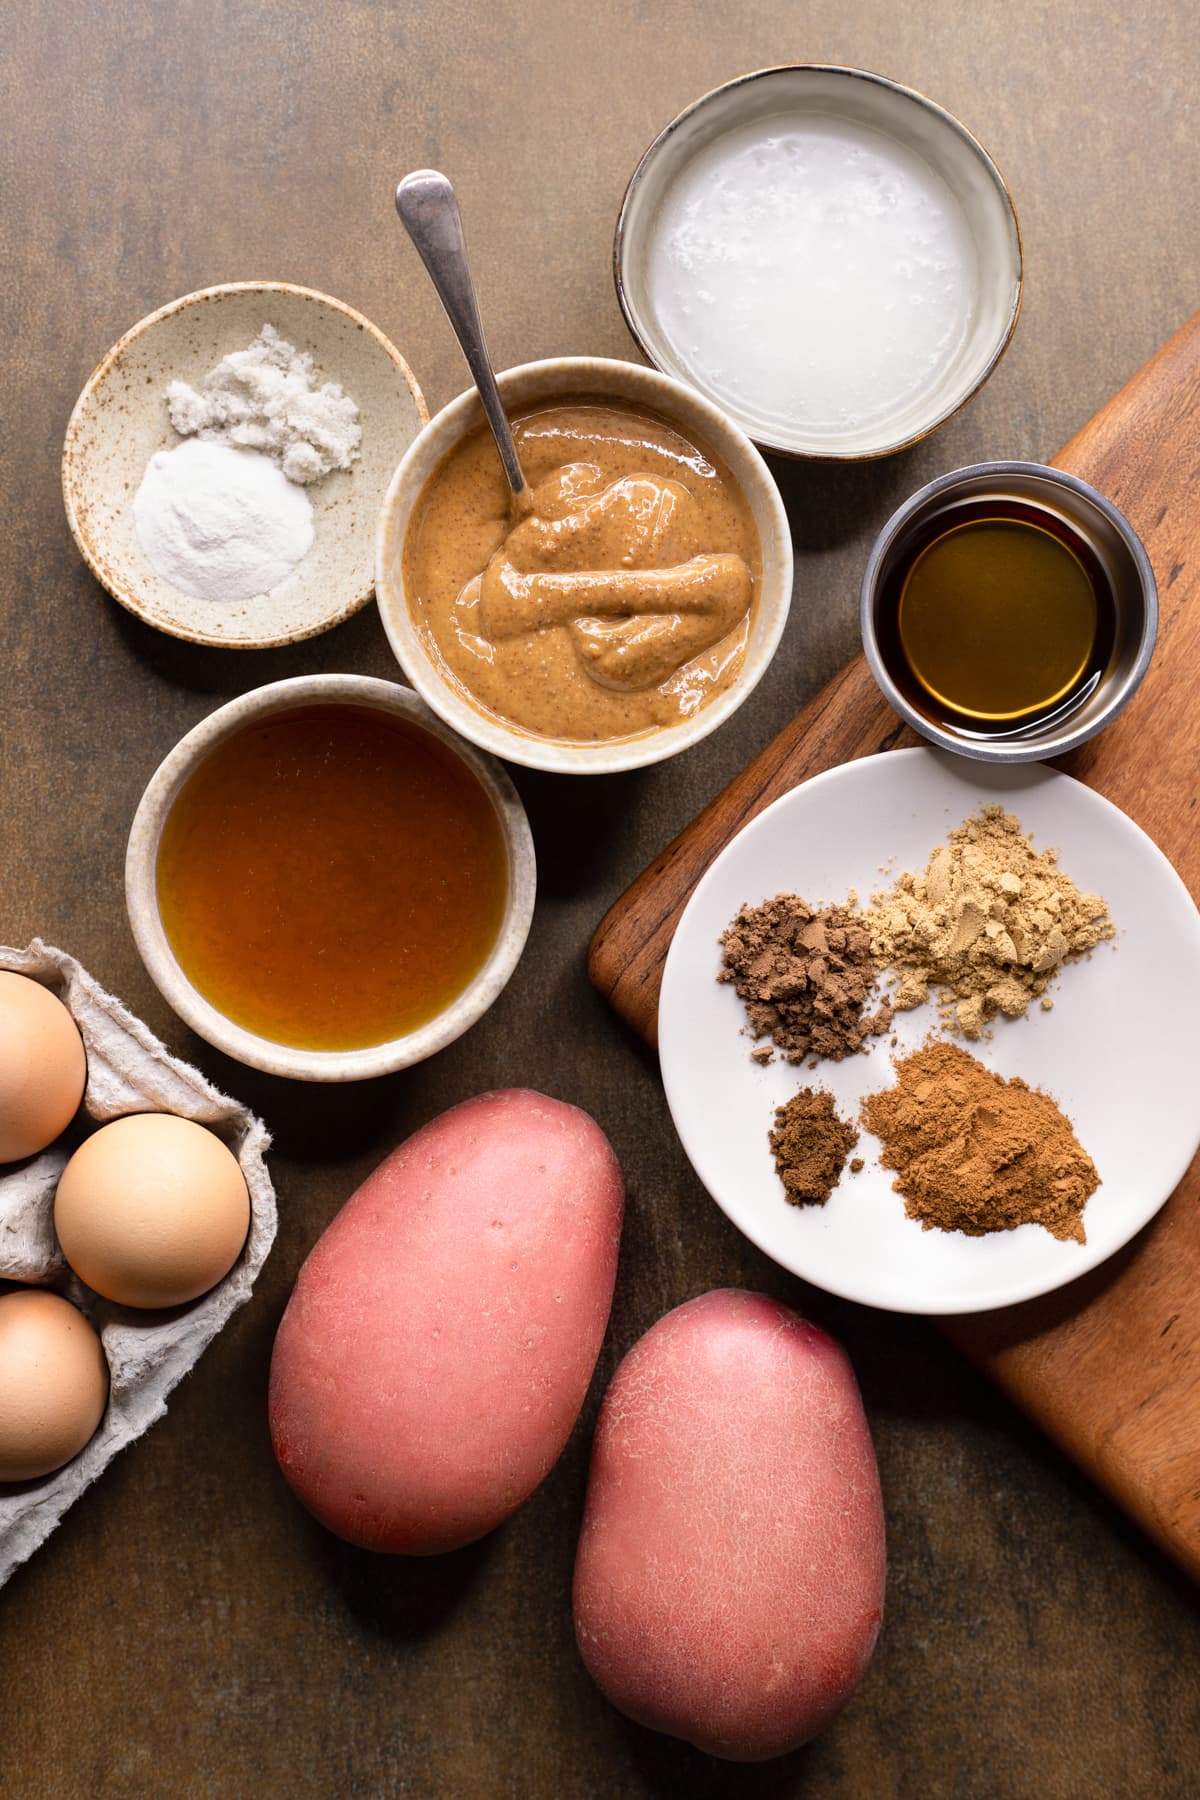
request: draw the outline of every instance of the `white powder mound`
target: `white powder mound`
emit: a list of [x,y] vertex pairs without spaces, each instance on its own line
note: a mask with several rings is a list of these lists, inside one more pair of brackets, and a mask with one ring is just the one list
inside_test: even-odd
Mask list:
[[171,382],[166,392],[171,424],[182,437],[195,436],[265,453],[278,459],[287,478],[295,483],[308,484],[336,469],[348,469],[359,451],[362,435],[357,404],[334,382],[319,384],[312,355],[295,350],[268,322],[247,349],[228,354],[205,375],[199,392],[181,379]]
[[311,547],[314,535],[312,504],[304,490],[291,481],[271,457],[215,440],[189,439],[150,458],[133,504],[135,527],[142,550],[158,574],[180,591],[205,600],[236,602],[267,593],[283,581]]

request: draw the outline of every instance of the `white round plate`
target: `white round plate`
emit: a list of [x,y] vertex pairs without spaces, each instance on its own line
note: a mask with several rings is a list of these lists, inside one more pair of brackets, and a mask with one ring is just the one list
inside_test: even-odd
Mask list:
[[[989,767],[923,748],[864,758],[817,777],[779,799],[736,837],[707,871],[681,918],[666,962],[659,1011],[660,1058],[668,1103],[683,1145],[700,1179],[734,1224],[780,1265],[829,1292],[881,1308],[924,1314],[967,1313],[1020,1302],[1069,1282],[1116,1252],[1154,1215],[1181,1179],[1200,1142],[1200,1062],[1194,1022],[1200,1014],[1200,913],[1165,856],[1118,808],[1075,780],[1040,764]],[[1004,804],[1040,848],[1057,848],[1063,870],[1084,890],[1105,895],[1118,937],[1062,971],[1050,990],[1054,1009],[994,1023],[991,1038],[963,1046],[1005,1077],[1018,1076],[1055,1097],[1102,1177],[1083,1214],[1087,1243],[1060,1242],[1036,1224],[977,1237],[926,1229],[907,1216],[873,1137],[860,1126],[861,1173],[846,1173],[825,1206],[788,1205],[767,1143],[775,1109],[803,1085],[831,1090],[841,1115],[856,1122],[862,1098],[895,1082],[891,1059],[917,1047],[939,1023],[930,1005],[896,1016],[897,1050],[883,1037],[866,1053],[817,1065],[752,1064],[742,1005],[731,984],[718,984],[719,937],[739,908],[790,890],[815,903],[843,902],[853,888],[863,903],[905,869],[921,870],[948,830],[991,801]]]

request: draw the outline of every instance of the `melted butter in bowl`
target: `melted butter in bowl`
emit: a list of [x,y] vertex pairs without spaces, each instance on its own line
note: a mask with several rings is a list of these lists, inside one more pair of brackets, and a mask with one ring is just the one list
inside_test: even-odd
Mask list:
[[705,444],[648,410],[581,397],[532,406],[514,417],[514,436],[534,496],[533,514],[513,522],[507,488],[490,434],[480,425],[462,437],[432,471],[413,508],[403,547],[403,584],[412,621],[430,662],[468,703],[511,728],[564,744],[601,744],[630,739],[687,721],[734,683],[742,670],[762,579],[762,555],[753,511],[729,469]]
[[459,738],[405,685],[357,675],[319,674],[274,682],[241,695],[200,721],[165,758],[145,790],[132,824],[126,858],[126,896],[133,935],[151,978],[180,1017],[211,1044],[251,1067],[300,1081],[345,1082],[380,1076],[422,1061],[458,1038],[493,1004],[518,963],[532,917],[536,879],[532,838],[522,804],[504,769]]

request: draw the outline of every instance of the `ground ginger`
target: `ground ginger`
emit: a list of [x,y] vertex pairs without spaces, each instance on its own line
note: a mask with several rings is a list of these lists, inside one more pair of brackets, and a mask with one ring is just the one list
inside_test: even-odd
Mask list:
[[862,918],[877,966],[894,968],[897,977],[888,997],[896,1011],[910,1010],[936,995],[943,1027],[976,1040],[995,1016],[1021,1017],[1034,999],[1042,997],[1058,969],[1116,935],[1103,897],[1082,892],[1059,867],[1055,850],[1036,851],[1018,819],[991,803],[949,833],[947,843],[934,850],[923,873],[905,872],[888,892],[876,894]]

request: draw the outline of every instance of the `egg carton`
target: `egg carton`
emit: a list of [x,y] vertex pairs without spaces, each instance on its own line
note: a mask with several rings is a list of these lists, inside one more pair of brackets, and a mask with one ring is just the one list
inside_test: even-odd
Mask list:
[[264,1158],[271,1139],[263,1123],[247,1109],[219,1092],[197,1070],[176,1058],[71,956],[36,939],[24,950],[0,946],[0,970],[23,974],[44,984],[67,1006],[83,1038],[88,1061],[83,1113],[95,1126],[134,1112],[166,1111],[191,1119],[214,1131],[237,1157],[249,1190],[251,1221],[247,1240],[234,1267],[214,1288],[191,1304],[164,1312],[135,1310],[107,1301],[84,1284],[67,1266],[53,1228],[53,1202],[58,1179],[80,1135],[75,1126],[40,1155],[0,1172],[0,1280],[54,1289],[80,1307],[101,1336],[110,1371],[110,1396],[101,1426],[79,1455],[59,1471],[38,1481],[0,1485],[0,1584],[45,1541],[73,1502],[119,1452],[166,1412],[166,1398],[233,1313],[247,1302],[278,1228],[275,1196]]

